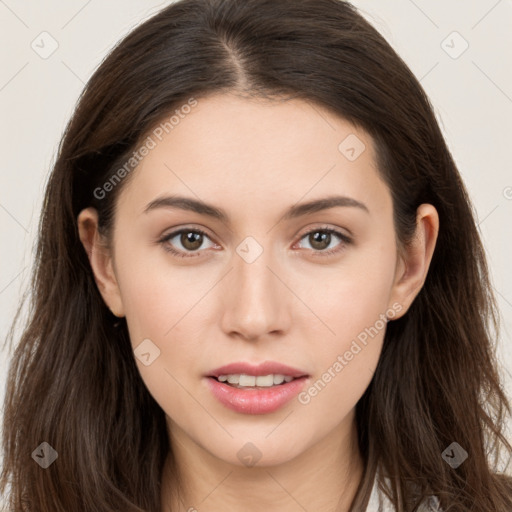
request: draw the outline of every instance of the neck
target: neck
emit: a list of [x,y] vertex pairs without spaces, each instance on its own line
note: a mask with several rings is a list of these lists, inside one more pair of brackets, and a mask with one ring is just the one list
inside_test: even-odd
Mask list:
[[[355,422],[353,418],[348,428],[342,425],[331,432],[319,442],[311,446],[295,458],[276,465],[247,467],[230,464],[214,456],[193,441],[175,424],[169,421],[171,446],[177,474],[173,474],[171,460],[168,456],[162,477],[162,512],[195,512],[203,510],[230,512],[263,510],[285,512],[295,512],[299,510],[321,510],[329,512],[348,512],[363,473],[363,461],[359,451]],[[182,485],[177,485],[177,476]]]

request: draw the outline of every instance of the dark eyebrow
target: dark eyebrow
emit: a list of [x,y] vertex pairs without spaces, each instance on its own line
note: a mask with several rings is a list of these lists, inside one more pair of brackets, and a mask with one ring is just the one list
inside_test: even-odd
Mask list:
[[352,198],[345,196],[330,196],[325,198],[314,200],[304,203],[300,203],[293,206],[287,211],[283,217],[283,220],[287,220],[312,213],[335,207],[354,207],[359,208],[368,213],[370,212],[365,204]]
[[[209,216],[225,223],[229,223],[229,218],[225,211],[207,203],[191,198],[180,196],[164,196],[156,199],[150,202],[144,210],[144,214],[159,208],[176,208],[195,212],[199,214]],[[354,207],[359,208],[369,213],[369,211],[365,204],[346,196],[332,196],[294,205],[283,215],[283,220],[288,220],[334,207]]]

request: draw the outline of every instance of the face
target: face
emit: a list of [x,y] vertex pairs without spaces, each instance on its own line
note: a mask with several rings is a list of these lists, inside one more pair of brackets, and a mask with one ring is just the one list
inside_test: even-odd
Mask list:
[[[354,427],[354,408],[372,379],[381,351],[387,321],[403,316],[422,283],[430,255],[428,244],[411,253],[411,264],[398,257],[391,194],[376,169],[374,147],[368,134],[330,112],[301,100],[279,101],[248,100],[229,95],[205,97],[167,133],[151,132],[152,146],[124,186],[118,200],[110,255],[106,260],[91,260],[101,293],[115,314],[125,315],[138,368],[147,388],[167,415],[171,436],[190,441],[213,457],[241,467],[247,455],[259,458],[258,464],[276,465],[293,459],[324,440],[344,436]],[[233,385],[241,373],[241,384],[258,388],[238,388],[211,377],[229,374]],[[196,212],[187,202],[171,203],[177,197],[210,205]],[[279,374],[296,377],[290,382],[264,387],[271,382],[280,382]],[[317,201],[334,198],[338,201],[325,208]],[[247,366],[215,370],[233,363]],[[249,376],[275,375],[255,380]]]

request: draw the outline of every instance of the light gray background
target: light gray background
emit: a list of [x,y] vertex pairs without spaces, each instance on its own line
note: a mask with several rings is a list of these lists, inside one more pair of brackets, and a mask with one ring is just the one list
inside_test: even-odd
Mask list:
[[[467,185],[474,203],[492,271],[492,276],[502,315],[502,335],[498,353],[508,395],[512,396],[512,356],[511,343],[512,321],[512,246],[510,224],[512,216],[512,174],[510,168],[510,151],[512,144],[512,0],[434,0],[357,0],[353,2],[399,53],[419,79],[430,97],[449,146]],[[70,0],[66,1],[0,0],[0,33],[2,60],[0,71],[1,144],[0,205],[1,248],[0,255],[0,340],[4,339],[22,291],[27,287],[43,190],[65,124],[86,81],[112,46],[135,26],[168,3],[148,0]],[[8,354],[0,352],[0,399],[3,399]],[[59,46],[49,58],[42,58],[31,46],[41,53],[51,48],[52,37]],[[52,36],[40,35],[44,30]],[[459,56],[467,43],[468,49]]]

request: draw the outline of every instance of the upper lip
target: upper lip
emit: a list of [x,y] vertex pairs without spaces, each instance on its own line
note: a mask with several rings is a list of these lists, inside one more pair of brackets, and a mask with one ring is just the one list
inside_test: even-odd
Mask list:
[[296,378],[308,376],[307,372],[276,362],[270,361],[266,361],[256,365],[244,362],[236,362],[222,366],[208,373],[207,376],[217,378],[221,375],[242,374],[257,376],[263,376],[271,374],[279,374]]

